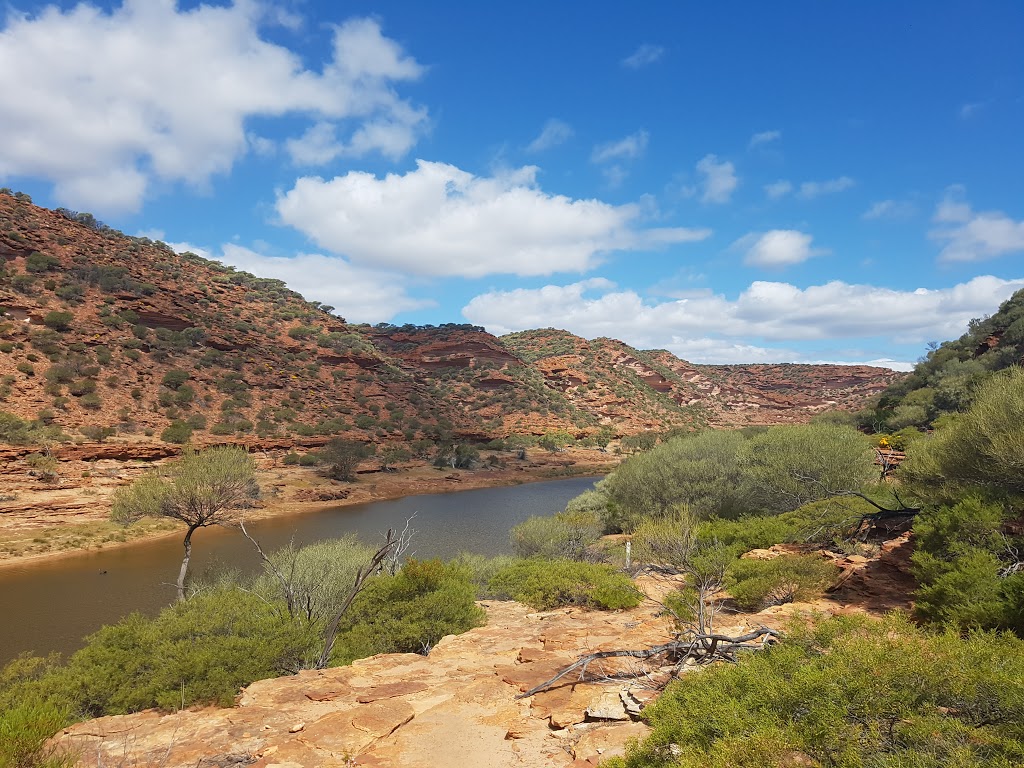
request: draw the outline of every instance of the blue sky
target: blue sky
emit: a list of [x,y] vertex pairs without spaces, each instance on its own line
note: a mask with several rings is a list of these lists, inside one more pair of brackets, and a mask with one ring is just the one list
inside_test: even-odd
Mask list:
[[669,350],[694,362],[881,361],[903,368],[923,353],[926,342],[958,336],[969,318],[990,313],[1024,282],[1024,7],[1016,2],[635,4],[467,3],[175,3],[171,0],[47,5],[13,0],[0,28],[0,183],[30,193],[38,203],[87,211],[127,233],[146,234],[262,275],[278,277],[354,322],[479,323],[495,333],[547,325]]

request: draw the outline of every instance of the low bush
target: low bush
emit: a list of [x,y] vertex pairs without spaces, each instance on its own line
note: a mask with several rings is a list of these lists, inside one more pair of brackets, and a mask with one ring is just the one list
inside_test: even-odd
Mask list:
[[837,579],[839,568],[817,555],[778,556],[772,560],[739,559],[732,563],[727,570],[725,585],[737,606],[744,610],[759,610],[765,607],[796,601],[805,601],[819,596]]
[[962,638],[954,632],[931,636],[896,614],[882,621],[859,617],[835,618],[810,626],[792,628],[783,643],[742,659],[738,664],[716,666],[673,684],[643,715],[654,728],[648,739],[629,748],[625,758],[604,763],[611,768],[665,766],[680,768],[723,768],[735,766],[833,766],[837,768],[872,766],[927,768],[1010,768],[1024,762],[1024,642],[1011,636],[979,632]]
[[190,441],[194,429],[193,426],[186,421],[178,421],[173,422],[161,432],[161,439],[165,442],[180,444],[184,444]]
[[339,637],[332,660],[339,664],[378,653],[404,652],[425,653],[445,635],[464,632],[484,623],[485,613],[475,603],[476,592],[467,569],[457,563],[443,563],[437,560],[423,561],[409,560],[395,576],[378,577],[358,596],[345,620],[347,628]]
[[949,623],[962,628],[1011,629],[1024,637],[1024,571],[1017,566],[1024,539],[1015,526],[1007,525],[1009,515],[1002,504],[971,496],[955,504],[925,508],[915,519],[916,550],[913,555],[914,574],[921,586],[916,595],[916,610],[919,616],[929,621]]
[[254,595],[235,589],[219,589],[179,601],[151,620],[135,613],[89,637],[86,647],[72,655],[66,667],[59,669],[55,686],[80,715],[93,717],[141,710],[150,707],[174,709],[204,702],[230,706],[239,688],[253,681],[295,670],[314,641],[306,626],[290,621],[286,614]]
[[488,585],[489,593],[496,597],[513,599],[530,605],[542,611],[561,606],[574,605],[606,610],[614,610],[635,607],[643,597],[629,578],[606,565],[560,560],[529,558],[515,561],[495,573]]
[[515,555],[526,558],[537,556],[552,559],[585,560],[588,554],[588,549],[600,538],[603,528],[602,520],[594,513],[587,511],[572,512],[564,511],[553,516],[533,516],[511,529],[510,536]]
[[50,737],[57,731],[68,724],[70,719],[66,710],[53,703],[34,701],[16,703],[8,709],[0,711],[0,768],[69,768],[78,761],[73,753],[47,744]]

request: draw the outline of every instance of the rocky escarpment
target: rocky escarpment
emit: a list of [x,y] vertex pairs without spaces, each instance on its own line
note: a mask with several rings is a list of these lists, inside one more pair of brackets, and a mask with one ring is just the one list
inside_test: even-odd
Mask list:
[[[489,440],[518,432],[538,435],[564,429],[581,438],[606,426],[618,435],[677,426],[687,428],[801,421],[825,407],[857,408],[897,375],[887,370],[828,366],[693,366],[665,352],[644,352],[612,339],[585,340],[557,330],[528,331],[498,339],[481,328],[460,323],[436,326],[352,325],[318,302],[308,302],[280,281],[261,278],[191,254],[178,254],[163,243],[122,235],[85,214],[41,209],[22,197],[0,194],[0,410],[90,440],[102,433],[129,452],[147,441],[156,444],[173,424],[168,440],[204,443],[235,439],[295,439],[334,435],[384,444],[420,440]],[[0,441],[11,442],[9,425],[0,424]]]
[[641,351],[617,340],[606,338],[587,340],[553,328],[510,334],[501,338],[507,346],[542,372],[550,386],[560,391],[577,408],[597,415],[603,422],[617,425],[623,433],[677,426],[692,428],[802,423],[824,409],[858,410],[902,375],[891,370],[866,366],[767,364],[723,366],[696,365],[682,360],[665,350]]

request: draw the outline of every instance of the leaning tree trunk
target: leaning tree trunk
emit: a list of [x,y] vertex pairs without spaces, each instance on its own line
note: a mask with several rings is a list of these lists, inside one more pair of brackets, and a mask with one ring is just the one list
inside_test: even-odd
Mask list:
[[176,585],[177,589],[177,600],[185,600],[185,581],[187,574],[191,553],[191,538],[194,532],[199,526],[191,525],[188,529],[183,541],[184,551],[184,555]]

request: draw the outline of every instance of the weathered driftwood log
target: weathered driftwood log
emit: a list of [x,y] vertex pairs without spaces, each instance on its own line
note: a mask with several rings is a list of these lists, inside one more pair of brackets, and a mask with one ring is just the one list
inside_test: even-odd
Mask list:
[[640,650],[616,650],[595,652],[582,657],[550,679],[518,695],[517,699],[526,698],[550,688],[557,682],[575,670],[580,670],[576,683],[582,681],[590,663],[601,659],[626,657],[646,660],[663,654],[676,665],[691,657],[698,663],[709,663],[716,660],[735,662],[737,652],[744,650],[760,650],[778,639],[780,632],[763,626],[743,635],[735,637],[715,633],[707,634],[692,632],[681,635],[679,639],[663,644]]

